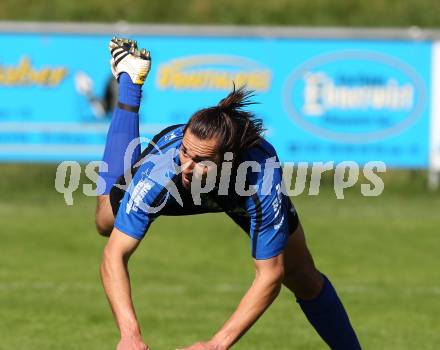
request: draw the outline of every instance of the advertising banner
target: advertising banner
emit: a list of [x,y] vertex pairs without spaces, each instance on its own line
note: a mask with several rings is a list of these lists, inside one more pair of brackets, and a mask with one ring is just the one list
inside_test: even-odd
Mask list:
[[[433,56],[432,73],[432,105],[431,128],[431,147],[430,167],[433,172],[440,173],[440,42],[436,42],[433,46]],[[438,182],[438,178],[436,181]]]
[[[171,124],[184,123],[198,109],[216,104],[232,90],[233,84],[254,90],[256,104],[250,107],[265,123],[267,139],[274,144],[282,161],[299,162],[355,160],[360,163],[376,160],[384,161],[389,167],[415,168],[428,167],[430,142],[432,43],[427,41],[383,40],[310,39],[242,37],[184,37],[135,35],[139,45],[151,51],[152,69],[144,87],[141,111],[141,135],[149,137]],[[0,33],[3,48],[0,52],[0,161],[50,161],[73,160],[85,161],[101,159],[107,131],[116,99],[117,84],[111,75],[107,45],[112,35],[48,34],[22,34]]]

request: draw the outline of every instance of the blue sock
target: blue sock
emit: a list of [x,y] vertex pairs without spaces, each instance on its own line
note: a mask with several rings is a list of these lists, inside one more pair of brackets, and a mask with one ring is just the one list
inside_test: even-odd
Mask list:
[[319,295],[314,300],[304,300],[296,299],[309,321],[324,341],[334,350],[354,350],[361,349],[359,342],[351,325],[347,314],[334,288],[326,276],[323,275],[324,281],[323,287]]
[[[98,192],[102,194],[109,194],[112,187],[116,181],[124,172],[124,157],[127,147],[132,140],[139,137],[139,114],[135,110],[139,107],[141,99],[141,85],[133,84],[128,74],[122,73],[119,77],[118,102],[126,106],[124,109],[117,106],[114,111],[110,127],[108,131],[103,159],[108,165],[108,172],[101,171],[100,174],[106,184],[98,184]],[[134,151],[132,156],[130,166],[140,157],[140,145],[138,145]]]

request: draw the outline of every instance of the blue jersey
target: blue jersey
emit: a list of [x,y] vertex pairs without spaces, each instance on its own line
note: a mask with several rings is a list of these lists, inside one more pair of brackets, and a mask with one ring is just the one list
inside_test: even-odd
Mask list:
[[[183,137],[184,124],[169,127],[154,137],[152,143],[143,151],[140,161],[132,168],[131,177],[124,191],[115,185],[110,194],[113,210],[116,216],[114,226],[122,232],[138,240],[143,238],[154,220],[160,215],[187,215],[214,212],[224,212],[243,228],[250,238],[252,256],[257,259],[267,259],[282,253],[289,236],[298,227],[298,218],[290,199],[282,193],[282,170],[276,166],[269,171],[264,171],[279,161],[272,145],[263,139],[258,145],[242,152],[236,158],[236,165],[251,161],[259,166],[245,173],[246,189],[257,188],[251,195],[238,194],[235,188],[237,167],[233,168],[227,193],[223,193],[216,187],[208,193],[201,194],[201,203],[195,204],[190,191],[183,187],[179,168],[180,164],[179,152]],[[125,185],[125,179],[121,178],[118,185]]]

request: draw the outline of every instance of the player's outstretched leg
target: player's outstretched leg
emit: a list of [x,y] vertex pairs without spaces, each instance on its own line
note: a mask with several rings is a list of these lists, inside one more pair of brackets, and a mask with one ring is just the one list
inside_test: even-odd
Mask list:
[[332,350],[356,350],[361,349],[360,345],[343,305],[330,281],[316,269],[311,255],[306,244],[301,224],[290,238],[285,250],[285,274],[284,285],[292,291],[295,295],[298,303],[309,321],[321,337],[329,346]]
[[[100,168],[100,175],[103,180],[98,186],[98,190],[101,194],[98,198],[96,214],[96,225],[99,233],[103,235],[109,235],[113,226],[114,219],[109,199],[110,190],[117,180],[124,172],[124,156],[128,146],[132,140],[139,138],[139,109],[141,98],[141,89],[150,69],[151,62],[149,52],[144,49],[138,50],[136,42],[128,39],[120,39],[114,37],[109,44],[111,70],[114,76],[118,81],[118,102],[114,112],[107,136],[103,160],[107,165],[108,169]],[[130,161],[130,166],[140,157],[140,144],[135,148]]]

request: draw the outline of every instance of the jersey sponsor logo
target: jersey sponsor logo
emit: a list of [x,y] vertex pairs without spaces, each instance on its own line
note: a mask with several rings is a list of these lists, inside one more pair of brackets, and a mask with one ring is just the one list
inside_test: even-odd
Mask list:
[[128,214],[132,211],[137,212],[139,208],[141,208],[144,199],[148,192],[153,186],[148,177],[148,171],[142,172],[142,177],[140,181],[136,184],[131,193],[130,199],[126,206],[126,214]]
[[198,56],[191,56],[175,59],[160,66],[156,82],[158,88],[163,90],[167,89],[182,90],[230,90],[232,80],[238,86],[246,85],[248,89],[259,91],[267,91],[271,88],[272,75],[272,71],[260,63],[245,57],[226,55],[202,55]]
[[421,77],[409,65],[396,57],[373,51],[340,51],[314,57],[293,71],[287,79],[284,90],[284,106],[296,124],[309,132],[321,137],[342,142],[358,143],[376,141],[401,133],[412,125],[422,116],[426,106],[426,87]]
[[276,195],[272,203],[272,206],[274,213],[275,220],[274,229],[277,230],[281,227],[284,221],[284,216],[281,209],[282,209],[282,196],[280,184],[277,184],[275,187]]

